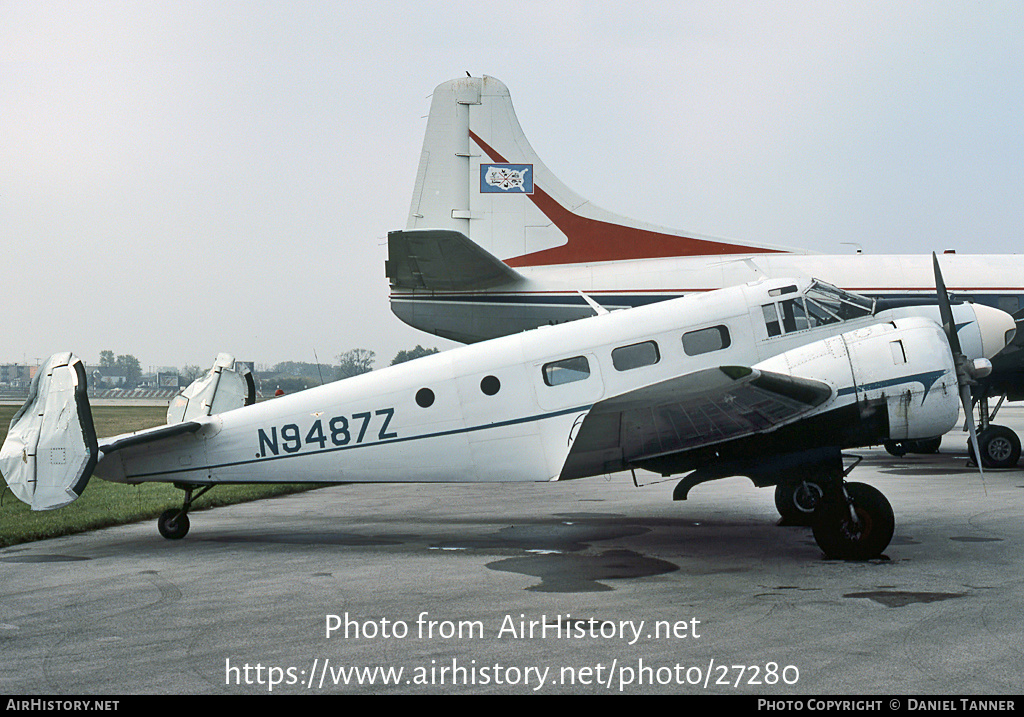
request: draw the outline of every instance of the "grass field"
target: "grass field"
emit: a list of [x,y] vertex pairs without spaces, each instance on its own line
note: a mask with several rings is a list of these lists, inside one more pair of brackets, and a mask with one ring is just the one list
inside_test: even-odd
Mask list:
[[[93,477],[80,498],[67,507],[49,511],[34,511],[12,495],[5,482],[0,493],[0,547],[137,521],[154,519],[167,508],[182,506],[183,492],[168,484],[143,484],[135,486],[112,483]],[[97,434],[101,437],[116,435],[166,423],[166,408],[141,406],[93,406],[92,411]],[[206,508],[254,500],[310,489],[308,484],[289,485],[219,486],[194,502],[192,511]],[[4,439],[17,406],[0,406],[0,443]]]

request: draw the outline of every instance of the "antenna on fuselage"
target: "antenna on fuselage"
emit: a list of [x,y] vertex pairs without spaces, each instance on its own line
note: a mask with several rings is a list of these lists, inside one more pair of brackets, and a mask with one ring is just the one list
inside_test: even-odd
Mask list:
[[608,314],[610,312],[600,305],[581,290],[577,290],[577,292],[595,312],[598,315]]

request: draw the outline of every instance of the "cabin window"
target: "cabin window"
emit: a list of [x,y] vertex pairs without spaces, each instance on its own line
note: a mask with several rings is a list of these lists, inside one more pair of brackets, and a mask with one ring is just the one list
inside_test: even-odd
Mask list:
[[494,396],[500,389],[500,382],[498,378],[492,375],[488,375],[481,380],[480,386],[481,392],[488,396]]
[[435,397],[434,392],[428,388],[421,388],[416,394],[415,398],[416,402],[420,407],[425,408],[429,407],[434,403]]
[[653,340],[616,348],[611,353],[614,368],[619,371],[625,371],[658,363],[660,359],[659,348]]
[[1002,296],[998,298],[997,304],[997,308],[1007,313],[1014,314],[1020,309],[1019,298],[1016,296]]
[[711,327],[690,332],[683,335],[682,340],[684,351],[688,356],[694,356],[723,349],[730,346],[731,340],[727,327],[723,325]]
[[580,356],[552,362],[545,364],[542,368],[544,383],[549,386],[555,386],[585,380],[590,376],[589,362],[586,357]]

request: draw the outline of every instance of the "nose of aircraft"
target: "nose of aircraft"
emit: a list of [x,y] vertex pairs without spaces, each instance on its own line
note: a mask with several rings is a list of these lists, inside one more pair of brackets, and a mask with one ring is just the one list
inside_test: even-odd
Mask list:
[[994,356],[1013,340],[1016,326],[1015,322],[1012,316],[1004,311],[983,305],[975,304],[974,309],[982,341],[982,352],[985,358],[990,359]]

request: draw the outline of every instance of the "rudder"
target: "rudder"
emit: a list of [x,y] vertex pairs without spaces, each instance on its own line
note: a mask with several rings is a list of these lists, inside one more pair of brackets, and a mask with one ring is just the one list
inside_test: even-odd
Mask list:
[[82,494],[99,458],[97,439],[87,395],[86,371],[81,360],[69,352],[52,355],[39,369],[32,381],[27,401],[13,418],[6,438],[0,451],[0,470],[15,496],[36,510],[55,509],[71,503]]

